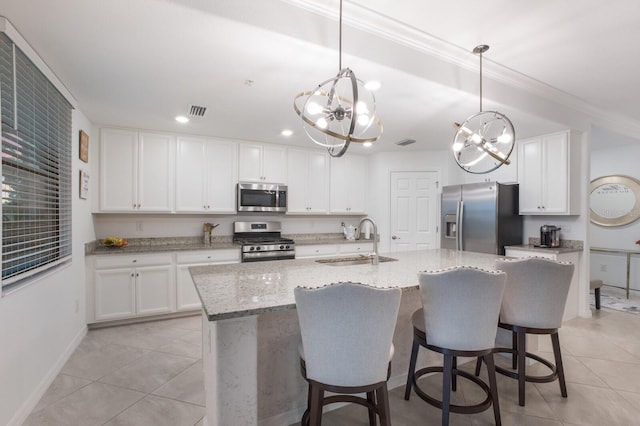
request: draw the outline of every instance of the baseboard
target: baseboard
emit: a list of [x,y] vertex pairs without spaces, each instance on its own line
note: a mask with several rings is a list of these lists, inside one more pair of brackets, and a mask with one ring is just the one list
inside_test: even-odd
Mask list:
[[56,377],[60,372],[67,361],[76,349],[86,334],[88,329],[85,324],[72,340],[64,351],[29,397],[24,402],[20,408],[6,426],[18,426],[22,425],[31,413]]

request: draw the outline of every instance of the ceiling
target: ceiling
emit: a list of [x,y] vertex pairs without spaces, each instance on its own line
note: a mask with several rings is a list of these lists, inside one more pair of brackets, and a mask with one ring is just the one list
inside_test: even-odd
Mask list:
[[[338,0],[108,0],[0,0],[0,11],[48,65],[77,101],[77,107],[95,124],[127,127],[288,144],[311,147],[292,108],[294,96],[335,75],[338,68]],[[518,139],[570,127],[584,131],[593,123],[629,134],[640,132],[640,86],[636,81],[640,71],[640,5],[637,0],[541,0],[533,2],[506,0],[450,0],[446,2],[418,0],[344,0],[343,65],[351,68],[360,80],[379,80],[383,85],[376,93],[379,114],[385,133],[370,151],[446,148],[453,141],[453,121],[461,121],[479,110],[479,60],[471,51],[478,43],[492,46],[484,56],[483,110],[498,109],[513,121]],[[206,115],[180,126],[173,117],[186,114],[189,105],[207,106]],[[401,149],[393,143],[407,138],[418,142]],[[295,132],[287,139],[279,133],[287,127]]]

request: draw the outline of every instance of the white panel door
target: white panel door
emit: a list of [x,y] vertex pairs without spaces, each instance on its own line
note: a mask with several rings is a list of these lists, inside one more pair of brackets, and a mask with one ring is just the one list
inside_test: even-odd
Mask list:
[[135,316],[135,274],[133,269],[129,268],[123,269],[112,269],[96,271],[94,276],[95,286],[95,320],[106,320]]
[[437,240],[438,204],[438,189],[437,172],[391,172],[391,184],[390,247],[391,251],[409,251],[435,248]]
[[280,183],[285,184],[288,182],[287,169],[287,152],[285,147],[274,145],[265,145],[263,148],[262,166],[264,181],[271,183]]
[[189,266],[196,266],[195,264],[193,265],[178,265],[176,268],[177,279],[176,277],[176,310],[179,311],[200,309],[202,305],[198,294],[189,271]]
[[208,171],[207,184],[207,194],[206,201],[207,211],[221,213],[236,213],[236,186],[237,166],[238,162],[237,157],[237,144],[234,142],[209,141],[207,145],[206,163],[205,167]]

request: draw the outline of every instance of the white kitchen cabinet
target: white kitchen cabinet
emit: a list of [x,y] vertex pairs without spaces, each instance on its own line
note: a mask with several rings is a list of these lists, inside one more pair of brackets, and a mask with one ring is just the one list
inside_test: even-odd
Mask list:
[[329,175],[329,155],[321,151],[289,149],[288,154],[288,172],[289,176],[288,191],[288,200],[287,213],[298,213],[319,214],[328,213]]
[[157,255],[97,256],[95,260],[94,281],[94,321],[100,321],[127,318],[145,315],[169,313],[175,311],[175,282],[172,255]]
[[319,244],[315,245],[296,245],[295,250],[295,254],[296,258],[314,258],[327,257],[334,256],[338,254],[338,249],[337,245],[333,244]]
[[331,157],[330,162],[330,212],[340,214],[359,214],[361,215],[365,213],[365,193],[367,189],[367,161],[366,157],[354,155],[339,157]]
[[464,172],[464,182],[467,183],[490,182],[509,183],[514,183],[518,182],[518,159],[517,148],[521,141],[516,141],[516,144],[509,158],[510,164],[508,165],[504,164],[497,169],[489,173],[483,174],[476,174]]
[[287,183],[287,152],[285,147],[276,145],[264,144],[257,144],[241,143],[239,146],[239,157],[238,180],[243,182]]
[[188,137],[181,137],[177,139],[175,208],[175,212],[235,213],[235,191],[238,159],[237,158],[237,143],[202,138]]
[[101,132],[100,147],[100,195],[99,210],[105,212],[171,212],[173,208],[175,139],[172,135],[103,128]]
[[518,171],[520,215],[575,215],[580,214],[580,160],[579,137],[568,130],[525,140],[519,142],[518,155]]
[[201,302],[189,271],[189,267],[196,266],[236,263],[240,263],[240,251],[237,249],[214,250],[182,253],[177,253],[177,262],[176,271],[177,275],[176,284],[176,310],[181,311],[192,310],[201,308]]
[[361,254],[365,255],[373,252],[373,240],[358,240],[361,241],[357,243],[339,244],[338,247],[338,253],[342,255],[346,255]]

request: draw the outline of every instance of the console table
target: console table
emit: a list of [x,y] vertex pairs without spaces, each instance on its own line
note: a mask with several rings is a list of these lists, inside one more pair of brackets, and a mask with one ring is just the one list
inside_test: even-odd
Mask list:
[[629,299],[630,293],[630,267],[631,255],[636,254],[640,255],[640,251],[620,249],[600,248],[596,247],[592,247],[589,249],[593,252],[609,253],[622,254],[626,254],[626,282],[625,286],[626,292],[626,298]]

